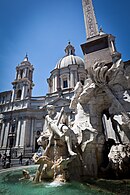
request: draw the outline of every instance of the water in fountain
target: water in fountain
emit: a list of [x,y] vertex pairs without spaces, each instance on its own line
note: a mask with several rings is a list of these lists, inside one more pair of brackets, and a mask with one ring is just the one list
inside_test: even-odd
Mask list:
[[[32,181],[32,179],[28,180],[26,179],[20,180],[20,179],[22,176],[22,172],[23,168],[22,169],[16,168],[15,169],[5,170],[0,172],[0,195],[43,195],[41,194],[48,195],[52,195],[50,194],[57,195],[73,195],[71,194],[78,195],[112,195],[112,193],[111,193],[94,188],[90,187],[90,185],[85,185],[81,183],[76,182],[60,184],[61,185],[52,185],[52,183],[42,182],[37,184]],[[31,176],[33,176],[34,175],[37,168],[36,164],[35,166],[29,167],[24,167],[24,168],[30,172]]]

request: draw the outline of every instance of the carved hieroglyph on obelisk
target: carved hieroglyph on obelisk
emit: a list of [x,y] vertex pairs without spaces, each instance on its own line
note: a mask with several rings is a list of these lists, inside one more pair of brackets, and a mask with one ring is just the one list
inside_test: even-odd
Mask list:
[[91,38],[99,34],[98,27],[94,11],[93,4],[92,5],[92,0],[82,0],[83,9],[84,15],[85,25],[87,37],[87,39]]

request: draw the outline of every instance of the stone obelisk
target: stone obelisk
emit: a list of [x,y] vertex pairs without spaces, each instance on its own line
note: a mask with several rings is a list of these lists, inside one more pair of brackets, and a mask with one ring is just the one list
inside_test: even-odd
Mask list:
[[87,38],[88,39],[95,36],[99,35],[98,27],[96,19],[94,10],[92,2],[92,0],[82,0],[83,10],[84,14],[85,26],[86,30]]
[[87,39],[86,43],[82,44],[81,47],[84,55],[85,61],[85,66],[88,72],[91,73],[91,66],[97,61],[101,61],[105,62],[106,65],[110,65],[114,62],[121,57],[121,55],[120,53],[116,51],[115,41],[115,37],[113,35],[104,33],[102,30],[99,30],[98,32],[98,27],[95,14],[93,5],[92,0],[82,0],[83,11],[84,15],[85,27],[86,31]]

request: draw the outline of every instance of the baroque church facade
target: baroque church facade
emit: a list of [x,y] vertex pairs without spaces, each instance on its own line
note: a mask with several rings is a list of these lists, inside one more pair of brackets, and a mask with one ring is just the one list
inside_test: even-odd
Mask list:
[[[97,23],[93,7],[92,0],[82,0],[86,31],[87,37],[86,35],[87,42],[81,45],[84,56],[84,60],[79,57],[75,55],[75,50],[73,46],[69,42],[65,50],[65,56],[59,60],[54,69],[51,71],[50,76],[47,80],[49,92],[45,96],[39,97],[32,97],[33,81],[33,73],[34,69],[27,56],[26,55],[24,59],[16,68],[16,74],[15,79],[12,83],[13,89],[9,91],[1,92],[0,97],[0,152],[11,151],[13,157],[18,155],[22,152],[24,156],[28,156],[35,152],[38,148],[37,141],[36,141],[40,135],[43,129],[44,122],[44,118],[46,114],[46,107],[49,103],[55,106],[57,111],[60,111],[63,106],[68,116],[68,120],[71,121],[74,117],[74,111],[71,109],[69,109],[70,102],[74,92],[74,87],[79,80],[83,85],[87,85],[86,80],[91,73],[91,68],[94,63],[99,61],[104,62],[107,67],[111,67],[117,60],[121,59],[121,55],[116,49],[114,36],[103,32],[102,29],[98,30]],[[121,90],[125,93],[125,90],[130,91],[130,61],[126,61],[123,68],[122,68],[121,72],[125,77],[127,79],[120,81],[113,86],[113,92],[118,101],[122,102]],[[97,110],[101,109],[101,112],[103,112],[103,103],[97,102],[98,106],[99,105]],[[103,96],[104,105],[106,106],[107,102],[107,97]],[[95,119],[95,112],[90,112],[94,115],[90,117]],[[127,112],[130,112],[129,106],[126,106]],[[125,96],[129,102],[130,101],[127,93]],[[110,123],[105,121],[106,125],[110,126]],[[111,137],[109,130],[108,134],[109,132],[108,138]],[[113,127],[109,127],[109,129]]]
[[48,92],[45,96],[39,97],[32,97],[32,92],[34,84],[33,81],[33,73],[34,69],[33,65],[29,61],[27,54],[24,59],[16,68],[16,75],[14,81],[12,82],[13,88],[12,90],[3,92],[0,93],[0,130],[0,149],[2,153],[11,151],[12,158],[18,156],[21,152],[25,156],[31,156],[38,148],[37,140],[43,130],[44,120],[46,113],[46,105],[50,104],[54,105],[57,111],[60,111],[61,107],[64,107],[69,119],[73,118],[73,112],[69,108],[70,100],[73,95],[73,91],[76,84],[79,80],[83,85],[88,74],[85,69],[84,60],[80,57],[75,55],[75,49],[69,42],[65,50],[65,56],[59,60],[54,69],[51,71],[50,76],[47,80],[48,86]]

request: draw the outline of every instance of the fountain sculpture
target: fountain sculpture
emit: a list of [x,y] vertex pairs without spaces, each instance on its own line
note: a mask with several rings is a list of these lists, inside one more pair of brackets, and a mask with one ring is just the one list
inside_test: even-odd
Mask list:
[[[81,45],[85,61],[85,69],[88,74],[85,73],[85,78],[87,77],[83,86],[80,82],[75,81],[75,77],[80,80],[80,75],[76,77],[76,72],[77,68],[73,69],[74,65],[78,68],[80,66],[73,61],[72,64],[72,79],[74,82],[72,87],[77,83],[74,89],[74,94],[70,101],[69,110],[70,108],[70,113],[74,113],[74,120],[69,120],[66,112],[63,107],[60,112],[56,112],[55,105],[46,105],[47,114],[45,117],[45,121],[43,131],[37,141],[40,147],[39,151],[34,154],[33,159],[38,168],[32,180],[32,178],[27,170],[23,170],[23,177],[17,181],[18,177],[13,176],[13,171],[2,175],[1,183],[0,194],[10,194],[10,188],[16,181],[18,186],[14,191],[18,193],[19,186],[23,185],[24,179],[31,182],[29,183],[30,187],[26,189],[27,185],[21,188],[22,194],[32,194],[35,189],[34,194],[43,194],[42,192],[31,186],[32,184],[50,180],[56,182],[61,183],[74,180],[78,183],[74,186],[74,191],[71,191],[65,183],[67,187],[61,191],[56,189],[50,192],[52,194],[63,194],[63,192],[70,194],[81,194],[81,189],[77,192],[76,185],[79,183],[76,181],[89,181],[86,179],[95,178],[92,180],[99,178],[105,178],[105,187],[110,184],[106,183],[106,178],[114,178],[118,179],[123,178],[129,178],[130,172],[130,108],[130,75],[129,62],[123,62],[120,53],[116,51],[115,42],[115,37],[110,34],[103,33],[103,30],[98,31],[97,23],[92,2],[92,0],[82,0],[87,38],[87,42]],[[58,76],[53,78],[54,82],[60,83],[61,75],[59,75],[60,69],[56,69]],[[45,182],[38,184],[42,190]],[[86,188],[82,185],[79,186],[84,188],[82,191],[86,193]],[[48,193],[45,187],[44,188],[44,195]],[[67,77],[71,77],[71,72],[67,73]],[[69,68],[71,71],[70,64],[66,64]],[[9,187],[5,188],[5,182]],[[70,51],[68,52],[72,54],[74,52]],[[56,88],[59,89],[59,83]],[[88,190],[91,190],[90,185]],[[98,187],[98,194],[100,193]],[[16,82],[13,82],[16,86]],[[60,97],[61,93],[58,94]]]
[[[88,78],[84,87],[79,81],[76,85],[74,91],[74,95],[71,100],[70,106],[75,112],[75,120],[70,124],[68,123],[66,115],[63,108],[62,108],[60,113],[57,113],[53,105],[48,105],[47,108],[48,113],[45,119],[44,129],[38,140],[39,145],[43,147],[44,151],[40,156],[36,153],[33,158],[36,164],[40,164],[35,177],[34,181],[38,182],[43,179],[51,179],[63,181],[70,179],[82,180],[91,177],[97,178],[107,174],[107,170],[112,171],[113,169],[117,178],[122,172],[122,176],[128,175],[130,168],[128,165],[130,160],[130,148],[129,141],[130,137],[129,133],[130,125],[129,115],[127,112],[127,108],[130,98],[127,90],[127,78],[124,71],[124,64],[120,58],[110,66],[105,65],[105,63],[100,61],[95,63],[92,67]],[[114,141],[110,148],[108,144],[111,139]],[[109,138],[108,133],[112,133],[113,137]],[[112,130],[106,124],[111,123]]]

